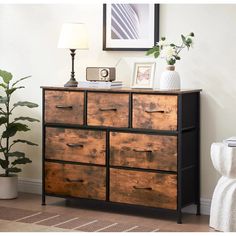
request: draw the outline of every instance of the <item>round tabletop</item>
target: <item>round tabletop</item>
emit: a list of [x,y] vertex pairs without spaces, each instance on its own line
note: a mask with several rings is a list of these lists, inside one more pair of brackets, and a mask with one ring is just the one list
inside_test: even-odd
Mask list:
[[236,178],[236,147],[228,147],[228,145],[223,143],[213,143],[211,146],[211,159],[214,167],[220,174],[229,178]]

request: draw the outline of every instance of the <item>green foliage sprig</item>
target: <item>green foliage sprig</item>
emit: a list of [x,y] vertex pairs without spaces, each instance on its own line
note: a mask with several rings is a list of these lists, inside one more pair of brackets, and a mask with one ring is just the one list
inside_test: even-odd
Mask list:
[[188,49],[192,46],[193,42],[194,33],[192,31],[190,34],[186,35],[187,36],[181,35],[181,38],[182,42],[179,46],[173,43],[167,43],[165,37],[162,37],[160,41],[154,46],[146,52],[146,55],[152,55],[156,58],[160,57],[159,56],[164,59],[165,59],[168,65],[173,65],[177,62],[176,61],[181,59],[179,55],[182,50],[187,47]]
[[13,94],[16,90],[23,89],[25,86],[18,86],[18,83],[30,77],[31,76],[24,77],[12,83],[12,79],[13,77],[11,73],[6,71],[0,70],[0,77],[2,80],[0,86],[3,96],[0,96],[0,126],[3,131],[0,137],[0,166],[5,170],[4,176],[8,176],[12,173],[17,173],[23,171],[16,166],[33,162],[27,157],[26,157],[24,152],[16,151],[11,151],[14,146],[21,143],[33,146],[37,146],[38,145],[28,140],[18,139],[12,139],[18,132],[26,132],[30,130],[29,126],[24,122],[39,122],[39,120],[34,118],[22,116],[13,119],[13,113],[16,108],[24,106],[30,108],[34,108],[39,106],[35,103],[24,101],[20,101],[15,103],[11,106],[11,98]]

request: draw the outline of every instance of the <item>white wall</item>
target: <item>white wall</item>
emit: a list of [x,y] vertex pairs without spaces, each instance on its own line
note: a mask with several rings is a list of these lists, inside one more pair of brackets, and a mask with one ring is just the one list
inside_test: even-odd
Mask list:
[[[90,66],[114,66],[122,58],[118,65],[117,75],[118,79],[124,80],[128,85],[132,75],[132,62],[144,60],[144,52],[110,52],[102,51],[102,5],[81,5],[0,5],[0,68],[10,71],[18,78],[27,75],[32,75],[31,79],[24,83],[27,88],[23,91],[17,91],[16,100],[30,100],[40,104],[38,109],[30,110],[19,108],[17,114],[28,114],[41,119],[41,91],[40,86],[45,85],[63,85],[69,78],[71,66],[69,52],[62,49],[57,49],[57,42],[61,24],[68,21],[77,21],[86,22],[88,26],[90,42],[90,48],[86,51],[79,51],[76,56],[75,68],[77,78],[82,81],[85,76],[85,67]],[[182,60],[177,63],[176,67],[181,76],[182,88],[202,88],[201,105],[201,198],[210,199],[215,185],[219,176],[213,168],[210,158],[210,146],[212,142],[219,141],[229,136],[236,135],[235,115],[236,93],[236,76],[234,67],[236,51],[236,33],[235,29],[236,15],[236,5],[183,5],[161,5],[160,24],[161,36],[166,36],[169,40],[177,43],[180,39],[179,35],[193,31],[196,35],[194,48],[182,53]],[[25,167],[21,177],[31,179],[41,179],[41,124],[33,124],[33,130],[30,134],[24,133],[25,137],[40,144],[38,148],[25,147],[28,156],[32,158],[33,163]],[[158,86],[158,80],[161,72],[164,68],[164,63],[158,60],[157,65],[156,85]]]

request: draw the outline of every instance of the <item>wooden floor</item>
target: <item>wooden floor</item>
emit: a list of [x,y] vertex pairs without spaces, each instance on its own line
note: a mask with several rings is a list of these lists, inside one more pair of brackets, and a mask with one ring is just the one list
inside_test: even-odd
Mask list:
[[[46,197],[47,205],[45,206],[41,206],[41,196],[33,194],[20,193],[18,198],[13,200],[0,200],[0,206],[7,207],[45,212],[50,212],[60,214],[68,214],[76,216],[80,215],[81,216],[96,219],[108,220],[114,222],[123,224],[128,222],[130,224],[140,225],[146,227],[157,227],[160,232],[204,232],[215,231],[209,227],[209,216],[201,215],[203,216],[198,216],[191,214],[183,213],[183,224],[176,224],[176,216],[164,213],[158,212],[152,209],[137,208],[117,205],[109,205],[91,201],[85,201],[65,200],[60,198],[50,197]],[[28,224],[2,220],[0,220],[0,232],[29,231],[33,232],[44,231],[70,231],[68,230],[43,226],[32,224]]]

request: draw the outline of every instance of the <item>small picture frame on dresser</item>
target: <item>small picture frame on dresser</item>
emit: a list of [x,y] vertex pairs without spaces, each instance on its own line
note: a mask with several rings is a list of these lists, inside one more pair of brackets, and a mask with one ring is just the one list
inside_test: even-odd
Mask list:
[[155,69],[156,63],[154,62],[137,62],[139,63],[134,63],[133,73],[131,85],[132,88],[149,88],[147,89],[153,88],[154,77],[155,73]]

